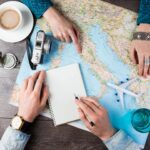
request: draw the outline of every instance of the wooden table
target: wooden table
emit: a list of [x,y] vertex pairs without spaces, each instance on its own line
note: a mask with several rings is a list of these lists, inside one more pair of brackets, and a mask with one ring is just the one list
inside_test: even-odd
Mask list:
[[[102,142],[96,137],[90,133],[81,130],[67,125],[65,125],[55,128],[51,120],[47,118],[43,117],[39,117],[34,124],[32,130],[32,136],[26,148],[26,150],[105,150],[106,148]],[[10,123],[10,121],[14,114],[16,114],[17,110],[16,108],[8,104],[9,98],[11,94],[12,89],[15,82],[16,77],[19,70],[19,68],[18,68],[11,70],[5,70],[1,68],[0,69],[0,136],[2,136],[5,130]],[[25,52],[25,41],[16,44],[12,44],[1,41],[0,42],[0,49],[3,53],[10,52],[14,53],[19,59],[21,61]],[[125,7],[134,11],[137,11],[138,7],[138,1],[136,0],[104,0],[113,3],[120,6]],[[147,141],[147,145],[145,149],[146,150],[150,149],[150,138],[149,136],[149,141]],[[7,0],[1,0],[0,3],[1,4]]]

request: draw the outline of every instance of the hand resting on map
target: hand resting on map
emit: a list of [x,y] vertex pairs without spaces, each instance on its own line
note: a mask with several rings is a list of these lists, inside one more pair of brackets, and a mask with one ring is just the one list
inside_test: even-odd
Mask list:
[[[144,76],[146,78],[149,74],[150,76],[150,64],[146,64],[144,63],[146,59],[150,61],[150,41],[138,40],[133,40],[131,44],[130,55],[131,59],[133,63],[138,65],[138,72],[140,76]],[[140,24],[138,27],[138,32],[150,32],[150,25],[148,24]]]
[[[76,103],[78,107],[79,113],[79,115],[81,119],[89,130],[95,135],[102,140],[105,141],[109,139],[111,137],[116,133],[116,131],[112,126],[109,119],[107,112],[95,99],[88,97],[83,97],[79,99],[81,100],[76,100]],[[91,126],[90,122],[92,121],[94,124],[94,126]]]
[[44,108],[48,99],[48,89],[46,85],[44,83],[46,75],[47,74],[43,71],[39,71],[41,72],[38,72],[33,75],[25,80],[24,81],[23,85],[22,85],[19,97],[19,106],[18,115],[22,117],[25,121],[31,122],[35,121],[34,120]]
[[50,7],[43,15],[44,17],[48,22],[51,28],[53,34],[55,38],[56,38],[64,42],[73,42],[76,48],[79,53],[82,51],[81,45],[79,39],[79,32],[77,28],[72,22],[67,19],[61,14],[53,7]]

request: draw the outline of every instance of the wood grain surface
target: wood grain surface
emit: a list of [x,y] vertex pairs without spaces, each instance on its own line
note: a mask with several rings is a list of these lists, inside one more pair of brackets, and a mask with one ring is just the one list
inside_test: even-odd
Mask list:
[[[43,117],[38,117],[33,126],[31,129],[31,133],[32,133],[31,139],[27,145],[26,150],[105,150],[106,148],[102,142],[96,137],[90,133],[67,125],[60,126],[55,128],[51,120],[47,118]],[[0,69],[0,137],[2,136],[5,130],[8,126],[10,124],[10,120],[17,111],[17,108],[14,107],[8,104],[9,98],[19,70],[19,68],[18,68],[11,70],[5,70],[1,68]],[[0,42],[0,51],[4,53],[9,52],[14,53],[19,59],[21,61],[25,52],[25,41],[20,42],[16,44],[12,44],[1,41]],[[113,3],[116,5],[130,9],[136,12],[137,12],[138,8],[139,2],[138,0],[104,0],[111,3]],[[150,136],[145,149],[146,150],[150,149]],[[0,4],[1,4],[7,0],[0,0]]]

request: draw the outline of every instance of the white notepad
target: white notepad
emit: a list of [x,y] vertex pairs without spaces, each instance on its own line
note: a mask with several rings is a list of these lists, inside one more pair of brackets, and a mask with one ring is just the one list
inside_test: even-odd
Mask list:
[[47,71],[47,82],[49,89],[50,96],[49,103],[50,109],[52,114],[51,114],[54,121],[55,126],[63,124],[74,121],[79,119],[79,115],[75,101],[75,95],[78,96],[86,96],[86,93],[80,70],[79,64],[74,64],[59,68]]

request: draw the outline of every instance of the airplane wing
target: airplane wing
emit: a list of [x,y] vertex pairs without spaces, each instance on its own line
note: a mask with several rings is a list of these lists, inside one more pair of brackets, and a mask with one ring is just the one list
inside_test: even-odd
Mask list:
[[120,99],[120,102],[122,109],[125,109],[125,104],[123,92],[119,91],[118,90],[118,95]]
[[125,109],[125,105],[124,94],[125,93],[131,96],[135,97],[137,103],[139,101],[139,97],[143,94],[142,93],[138,94],[136,94],[126,89],[126,87],[127,87],[134,82],[138,80],[138,78],[135,78],[131,80],[118,86],[119,85],[115,85],[111,83],[107,83],[108,86],[112,88],[116,89],[117,92],[120,99],[120,102],[122,109]]
[[123,88],[125,88],[132,84],[134,82],[138,80],[138,78],[133,78],[135,79],[132,79],[127,82],[120,85],[119,86]]
[[115,85],[111,83],[107,83],[108,86],[112,88],[117,90],[117,92],[120,92],[125,93],[134,97],[138,97],[136,96],[138,95],[124,88],[117,85]]

